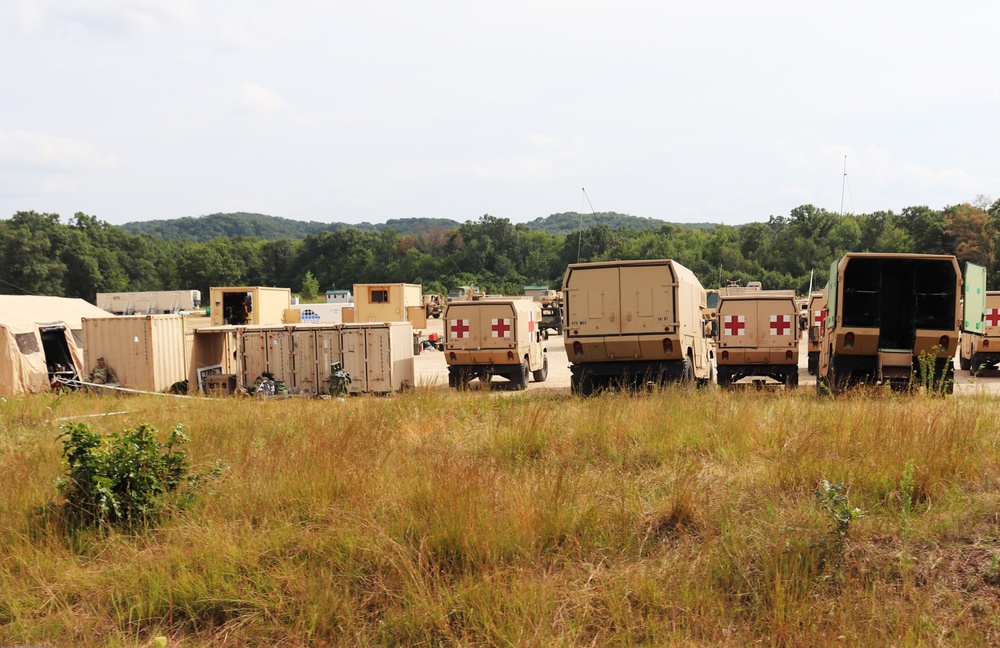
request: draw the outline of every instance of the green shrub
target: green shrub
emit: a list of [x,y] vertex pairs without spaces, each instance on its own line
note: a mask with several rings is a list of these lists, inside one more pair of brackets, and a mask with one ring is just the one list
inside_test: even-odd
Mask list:
[[68,465],[67,473],[56,484],[65,501],[62,510],[71,526],[94,526],[105,524],[120,527],[134,527],[154,521],[161,515],[168,495],[173,495],[177,504],[184,504],[192,497],[196,487],[208,477],[218,476],[225,467],[221,464],[207,473],[189,476],[189,461],[186,453],[179,448],[188,441],[181,425],[177,425],[170,434],[165,445],[157,441],[157,429],[142,423],[136,428],[102,436],[80,422],[61,425],[62,454]]

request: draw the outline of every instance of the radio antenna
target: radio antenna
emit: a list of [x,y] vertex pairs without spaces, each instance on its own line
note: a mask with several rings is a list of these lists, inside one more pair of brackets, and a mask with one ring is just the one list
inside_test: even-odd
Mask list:
[[[580,219],[580,223],[578,235],[578,254],[577,263],[580,263],[582,242],[583,222],[583,213],[581,209]],[[589,197],[586,192],[585,188],[581,188],[582,193],[587,202],[590,207],[591,211],[595,218],[597,217]]]

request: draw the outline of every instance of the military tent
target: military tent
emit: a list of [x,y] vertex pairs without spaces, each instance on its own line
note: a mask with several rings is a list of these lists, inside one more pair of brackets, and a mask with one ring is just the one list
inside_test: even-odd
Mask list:
[[82,334],[82,318],[109,317],[108,313],[82,299],[42,296],[0,295],[0,395],[14,395],[48,391],[53,379],[59,376],[69,378],[79,377],[87,373],[83,363]]

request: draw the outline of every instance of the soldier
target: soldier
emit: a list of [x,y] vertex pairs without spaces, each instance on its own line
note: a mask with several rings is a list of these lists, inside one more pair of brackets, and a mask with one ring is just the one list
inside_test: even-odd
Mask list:
[[349,374],[343,371],[340,363],[333,363],[331,366],[331,374],[328,380],[328,391],[331,396],[343,396],[347,394],[349,386],[352,381]]
[[118,384],[118,379],[115,371],[111,366],[106,364],[103,356],[97,359],[97,366],[91,372],[89,376],[89,381],[95,384]]

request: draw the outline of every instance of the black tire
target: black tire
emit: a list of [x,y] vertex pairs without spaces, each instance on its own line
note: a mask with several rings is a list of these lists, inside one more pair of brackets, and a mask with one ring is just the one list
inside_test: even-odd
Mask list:
[[511,375],[510,380],[516,390],[523,390],[527,388],[530,374],[529,366],[527,360],[524,360],[519,367],[515,369]]
[[971,359],[963,356],[960,351],[959,358],[959,365],[961,370],[968,371],[971,369],[972,365]]
[[680,378],[679,381],[685,385],[691,385],[694,381],[694,376],[693,365],[690,357],[684,357]]
[[809,375],[818,375],[818,370],[819,356],[818,352],[809,352],[808,355],[807,368]]
[[571,393],[585,397],[591,396],[594,391],[593,377],[587,373],[578,374],[574,373],[571,377]]
[[449,387],[459,390],[467,389],[468,385],[468,377],[466,372],[460,367],[449,367]]
[[714,380],[714,369],[712,365],[710,365],[708,375],[706,379],[698,379],[698,386],[701,388],[705,388],[713,386]]
[[547,377],[548,371],[548,357],[546,353],[543,353],[543,363],[541,369],[532,372],[532,378],[534,382],[540,383],[545,381]]
[[717,381],[720,388],[728,388],[732,381],[732,373],[728,367],[720,366],[717,373]]
[[787,388],[797,388],[799,383],[799,379],[798,372],[797,368],[793,368],[787,376],[785,384]]

